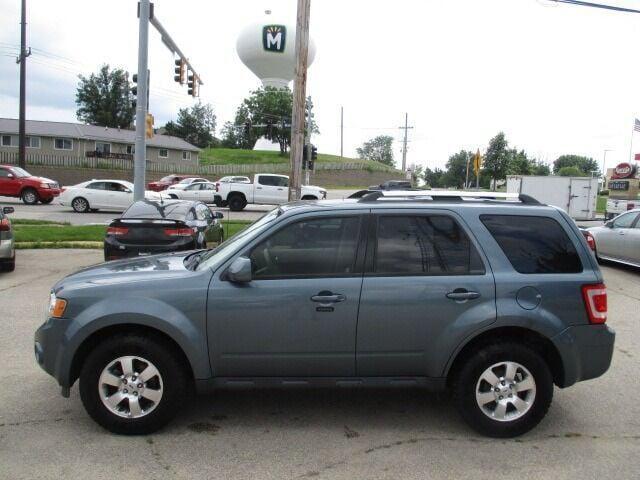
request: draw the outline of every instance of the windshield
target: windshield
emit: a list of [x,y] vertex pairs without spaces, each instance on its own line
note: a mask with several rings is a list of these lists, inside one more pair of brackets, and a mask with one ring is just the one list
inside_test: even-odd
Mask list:
[[13,167],[12,166],[11,171],[18,178],[28,177],[32,176],[27,171],[21,168],[17,167]]
[[202,256],[198,265],[197,270],[201,270],[207,268],[214,268],[226,260],[229,256],[233,255],[240,246],[248,240],[262,231],[281,214],[279,206],[232,237],[223,242],[216,248],[209,251]]

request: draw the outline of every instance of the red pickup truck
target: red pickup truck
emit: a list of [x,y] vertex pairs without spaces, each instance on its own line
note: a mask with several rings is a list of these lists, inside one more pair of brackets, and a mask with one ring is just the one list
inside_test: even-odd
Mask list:
[[45,204],[51,203],[61,192],[59,184],[55,181],[47,178],[33,176],[23,169],[15,166],[7,165],[0,165],[0,196],[5,196],[21,198],[24,203],[31,205],[35,204],[39,201]]

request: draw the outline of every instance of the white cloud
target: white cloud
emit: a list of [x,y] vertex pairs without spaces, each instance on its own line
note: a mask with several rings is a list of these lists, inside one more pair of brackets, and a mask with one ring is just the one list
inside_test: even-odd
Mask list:
[[[339,106],[345,108],[345,154],[354,156],[356,147],[374,135],[388,133],[401,140],[405,110],[414,129],[410,133],[408,162],[442,167],[450,154],[462,149],[485,148],[489,138],[504,129],[510,143],[550,162],[561,153],[580,153],[601,159],[604,148],[616,150],[607,154],[608,165],[628,159],[630,130],[634,116],[640,109],[636,86],[640,71],[635,55],[638,16],[564,5],[556,6],[542,0],[431,0],[365,1],[311,0],[311,29],[318,48],[315,61],[309,72],[309,93],[313,96],[316,116],[322,134],[315,140],[322,152],[339,153]],[[60,2],[29,0],[29,44],[36,48],[29,64],[28,118],[67,120],[75,118],[75,74],[95,71],[102,62],[136,71],[137,27],[136,0],[67,0]],[[214,103],[220,125],[232,118],[236,107],[248,91],[259,86],[259,81],[240,62],[234,50],[237,32],[266,8],[287,12],[293,18],[295,2],[249,0],[230,2],[155,0],[156,15],[191,60],[203,78],[202,101]],[[173,60],[155,32],[150,33],[151,108],[159,124],[172,118],[178,109],[193,102],[172,79]],[[18,1],[0,0],[0,78],[0,116],[17,116],[18,70],[11,55],[19,41]],[[633,6],[638,2],[610,0],[615,4]],[[397,141],[396,158],[401,159]]]

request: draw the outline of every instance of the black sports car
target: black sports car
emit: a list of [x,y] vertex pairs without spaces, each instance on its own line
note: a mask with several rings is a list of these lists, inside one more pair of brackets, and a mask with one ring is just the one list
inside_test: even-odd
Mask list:
[[223,229],[220,221],[223,213],[211,211],[204,203],[197,201],[171,200],[142,200],[133,203],[119,218],[112,221],[107,230],[104,241],[104,250],[105,260],[108,260],[167,252],[205,248],[212,243],[217,244],[223,240]]

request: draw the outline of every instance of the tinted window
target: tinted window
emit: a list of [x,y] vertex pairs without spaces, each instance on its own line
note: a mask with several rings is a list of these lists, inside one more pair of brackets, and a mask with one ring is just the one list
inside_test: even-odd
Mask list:
[[377,274],[402,275],[450,275],[483,274],[484,268],[477,251],[466,234],[452,217],[441,215],[430,216],[381,216],[378,221],[376,251],[373,271]]
[[258,180],[258,183],[262,185],[269,186],[273,186],[277,185],[277,183],[278,177],[270,176],[260,176]]
[[107,190],[119,192],[125,192],[129,189],[124,185],[119,183],[113,182],[108,182],[107,185]]
[[302,221],[286,226],[256,247],[250,254],[254,277],[259,279],[294,276],[340,276],[352,274],[355,269],[356,253],[360,221],[359,217],[344,217],[342,218],[325,218]]
[[8,176],[10,172],[8,170],[1,168],[0,169],[0,177],[4,178],[8,178]]
[[102,190],[106,190],[106,183],[104,182],[94,182],[89,184],[84,188],[91,189]]
[[613,221],[613,228],[631,228],[631,226],[638,215],[637,213],[633,212],[632,213],[628,213],[621,215],[614,220]]
[[532,216],[498,215],[481,215],[480,219],[490,232],[509,260],[516,271],[526,274],[539,273],[576,273],[582,271],[582,265],[574,245],[558,222],[552,218]]

